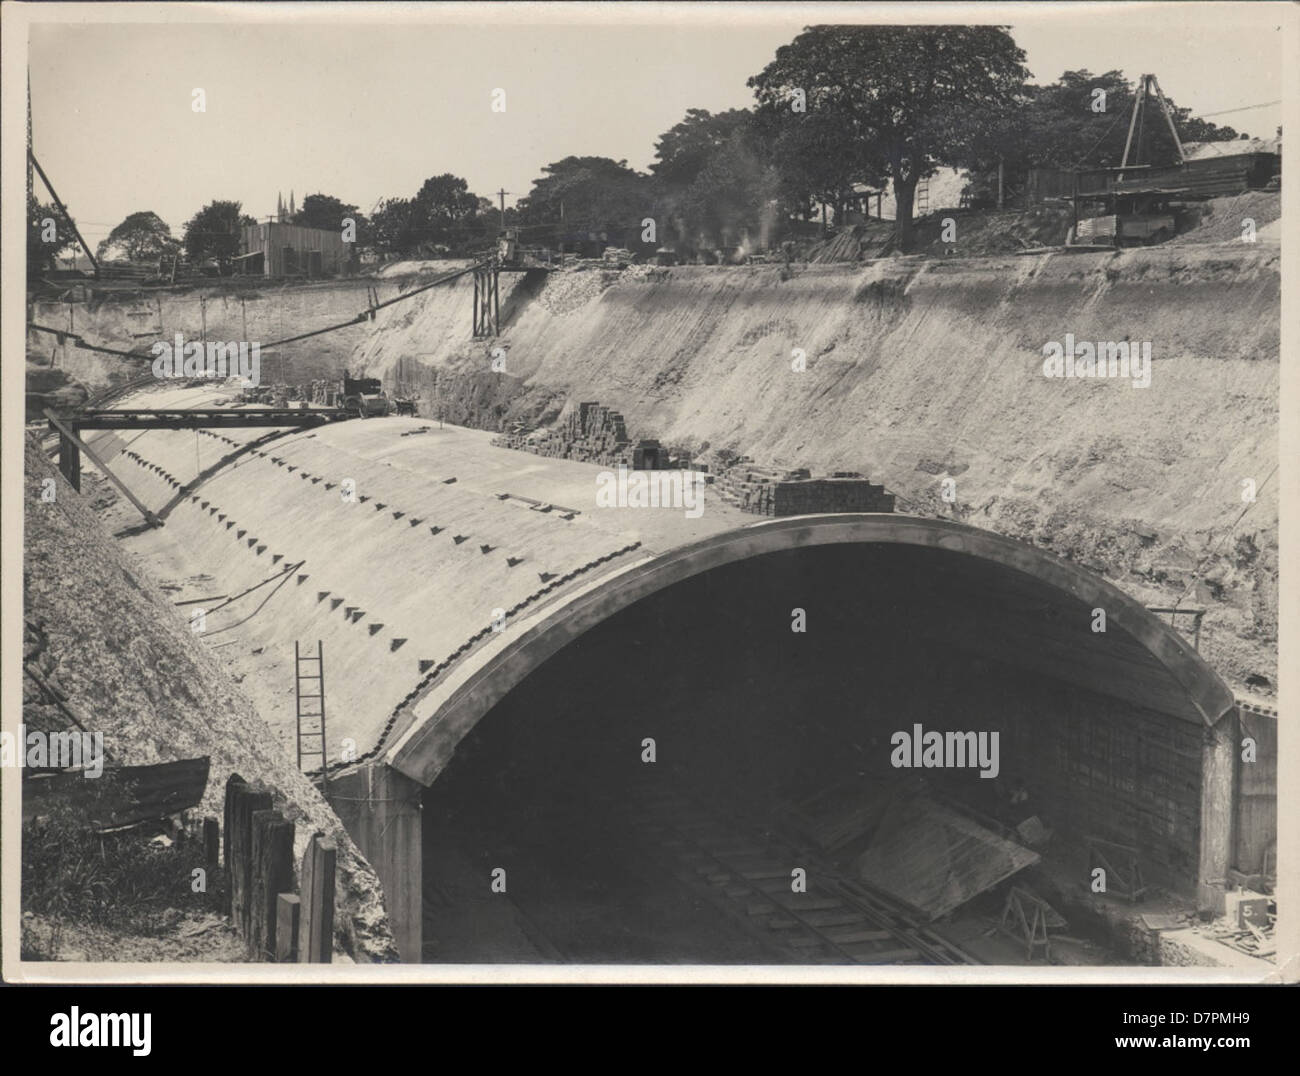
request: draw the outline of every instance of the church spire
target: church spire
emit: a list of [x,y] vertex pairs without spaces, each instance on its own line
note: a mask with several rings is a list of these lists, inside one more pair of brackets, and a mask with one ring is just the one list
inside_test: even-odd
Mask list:
[[285,211],[283,198],[281,192],[277,192],[277,211],[276,218],[277,222],[283,222],[285,218]]
[[289,216],[291,220],[294,217],[296,213],[293,190],[291,190],[289,205]]

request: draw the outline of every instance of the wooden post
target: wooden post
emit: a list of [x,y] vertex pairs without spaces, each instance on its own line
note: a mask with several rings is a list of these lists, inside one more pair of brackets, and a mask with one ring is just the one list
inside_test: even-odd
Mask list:
[[332,958],[336,858],[336,845],[318,832],[313,837],[304,855],[301,890],[302,903],[299,933],[299,962],[312,963],[330,963]]
[[247,782],[238,774],[232,772],[226,783],[224,802],[222,827],[223,847],[223,862],[227,876],[227,886],[225,898],[225,911],[228,916],[232,913],[233,883],[234,870],[233,866],[232,837],[235,827],[233,822],[238,791],[247,788]]
[[67,435],[60,431],[59,436],[59,469],[61,473],[75,491],[80,492],[80,451],[76,443]]
[[1079,213],[1078,207],[1079,205],[1079,172],[1077,166],[1073,173],[1072,180],[1072,226],[1073,241],[1076,245],[1079,241],[1078,233]]
[[[51,410],[47,408],[43,410],[47,419],[60,434],[60,463],[62,468],[64,439],[70,440],[75,447],[86,454],[106,478],[126,496],[151,526],[162,527],[162,521],[143,505],[139,500],[108,468],[98,455],[85,444],[78,435]],[[74,488],[79,489],[79,478]],[[79,474],[79,461],[77,467]]]
[[251,929],[247,939],[249,953],[257,960],[272,960],[276,950],[277,896],[293,887],[293,846],[294,826],[276,810],[259,810],[252,815],[250,922]]
[[299,940],[301,900],[299,896],[291,893],[281,893],[277,895],[276,916],[275,949],[275,962],[280,963],[296,963],[299,959]]
[[216,869],[220,863],[221,850],[219,822],[216,818],[209,816],[203,819],[202,830],[205,863],[209,870]]
[[232,919],[236,928],[246,940],[250,937],[252,907],[250,898],[251,894],[252,815],[257,811],[272,809],[271,793],[254,790],[251,786],[236,790],[231,839],[231,858],[233,866],[230,881],[232,893]]
[[265,919],[266,877],[270,828],[280,815],[270,808],[253,812],[250,817],[250,842],[248,848],[248,929],[245,935],[245,947],[247,955],[253,960],[264,961],[268,959],[265,943],[266,925]]

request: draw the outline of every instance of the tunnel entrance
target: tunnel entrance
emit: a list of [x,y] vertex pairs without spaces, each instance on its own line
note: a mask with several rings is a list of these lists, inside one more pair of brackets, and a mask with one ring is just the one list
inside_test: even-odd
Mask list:
[[[667,586],[612,614],[529,673],[468,732],[423,801],[425,960],[454,962],[565,961],[592,963],[949,963],[1005,960],[982,933],[967,938],[963,922],[996,918],[1010,885],[1025,885],[1056,904],[1088,881],[1088,837],[1138,848],[1147,879],[1184,893],[1194,887],[1197,871],[1202,723],[1183,691],[1137,639],[1113,622],[1098,633],[1093,603],[1017,569],[940,548],[897,544],[839,544],[786,549],[728,563]],[[951,732],[927,756],[910,741]]]

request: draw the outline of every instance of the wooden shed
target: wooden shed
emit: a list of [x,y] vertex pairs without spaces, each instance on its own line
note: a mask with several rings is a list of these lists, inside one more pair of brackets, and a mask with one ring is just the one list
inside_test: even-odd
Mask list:
[[263,222],[244,226],[241,233],[241,253],[237,261],[240,274],[273,277],[304,276],[314,278],[340,275],[348,272],[353,258],[354,244],[343,241],[340,232],[277,222]]

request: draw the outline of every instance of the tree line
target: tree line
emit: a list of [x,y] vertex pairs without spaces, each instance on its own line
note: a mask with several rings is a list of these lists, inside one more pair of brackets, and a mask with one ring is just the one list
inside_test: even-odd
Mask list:
[[[606,157],[570,156],[545,166],[525,197],[504,212],[451,173],[430,177],[412,196],[384,198],[370,215],[330,194],[307,195],[291,222],[338,231],[350,220],[358,248],[381,256],[462,255],[489,247],[502,226],[516,228],[524,244],[601,243],[643,250],[666,244],[684,253],[742,246],[770,248],[806,222],[833,209],[837,218],[866,191],[892,186],[897,205],[896,232],[899,250],[909,247],[915,187],[943,166],[968,169],[970,202],[977,207],[993,204],[999,167],[1013,199],[1031,167],[1106,167],[1120,164],[1137,87],[1120,72],[1066,71],[1051,85],[1029,85],[1024,54],[1005,27],[961,26],[906,27],[815,26],[806,29],[748,81],[755,105],[716,113],[694,108],[656,140],[654,160],[645,173]],[[240,225],[253,222],[237,201],[216,201],[200,209],[177,240],[155,213],[132,213],[100,247],[138,261],[177,252],[228,268],[239,249]],[[1141,110],[1145,164],[1169,164],[1176,160],[1173,140],[1154,101]],[[1236,140],[1236,130],[1200,119],[1169,101],[1182,141]],[[29,206],[29,259],[33,253],[30,221],[53,207]]]

